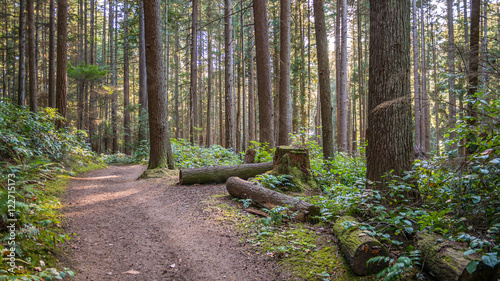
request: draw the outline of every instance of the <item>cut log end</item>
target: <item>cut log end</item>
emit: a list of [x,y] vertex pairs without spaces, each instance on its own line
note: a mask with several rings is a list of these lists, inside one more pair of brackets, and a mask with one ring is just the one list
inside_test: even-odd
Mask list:
[[388,252],[385,248],[379,241],[363,232],[356,227],[352,227],[347,229],[344,226],[344,222],[349,222],[352,224],[356,224],[356,219],[349,216],[344,216],[336,221],[333,227],[333,231],[339,240],[339,244],[344,255],[348,260],[352,270],[357,274],[363,276],[376,273],[387,267],[388,263],[381,261],[368,264],[368,262],[371,258],[379,256],[388,256]]

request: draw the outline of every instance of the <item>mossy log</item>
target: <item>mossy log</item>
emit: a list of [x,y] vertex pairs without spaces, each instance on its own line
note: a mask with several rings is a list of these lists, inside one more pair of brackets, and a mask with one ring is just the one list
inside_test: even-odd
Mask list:
[[247,181],[237,177],[230,177],[226,183],[226,188],[230,195],[237,198],[244,199],[251,199],[254,206],[271,209],[277,206],[288,206],[292,212],[298,212],[294,219],[302,221],[314,221],[314,217],[318,215],[320,210],[317,206],[291,196],[272,190],[263,187],[256,183]]
[[180,170],[179,177],[179,181],[181,185],[216,183],[225,183],[230,177],[235,176],[239,177],[243,179],[247,179],[266,172],[272,170],[273,166],[273,162],[268,162],[266,163],[244,164],[240,165],[222,166],[187,169]]
[[[500,279],[500,264],[493,268],[484,264],[481,260],[481,255],[478,254],[474,255],[464,256],[465,248],[458,243],[443,239],[441,235],[424,233],[418,233],[417,242],[417,248],[422,252],[421,261],[425,270],[429,271],[435,277],[439,280],[444,281],[463,281],[482,280],[487,281]],[[473,259],[479,262],[475,271],[470,275],[466,268]]]
[[376,239],[362,232],[358,227],[354,226],[346,229],[346,224],[356,224],[357,222],[355,218],[348,216],[343,216],[336,221],[333,227],[333,231],[339,240],[340,247],[344,255],[348,260],[352,270],[359,275],[364,276],[376,273],[387,267],[388,263],[383,261],[367,264],[367,263],[371,258],[379,256],[388,256],[388,253],[385,247]]

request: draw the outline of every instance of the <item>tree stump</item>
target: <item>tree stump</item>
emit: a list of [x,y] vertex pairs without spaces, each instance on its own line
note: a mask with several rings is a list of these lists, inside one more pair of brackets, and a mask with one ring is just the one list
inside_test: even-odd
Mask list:
[[[421,262],[426,270],[439,280],[450,281],[495,280],[500,279],[500,264],[493,268],[484,264],[481,260],[481,255],[479,254],[464,256],[465,248],[456,243],[445,239],[441,236],[436,234],[418,233],[417,248],[422,252]],[[466,270],[467,264],[476,259],[479,263],[475,271],[471,274]]]
[[316,187],[317,185],[312,176],[312,173],[310,169],[310,164],[308,150],[304,148],[300,148],[288,146],[278,146],[273,159],[273,169],[271,174],[276,175],[280,175],[284,174],[292,176],[291,182],[296,190],[291,191],[298,191],[302,190],[306,187]]
[[387,267],[388,263],[386,262],[381,262],[366,264],[371,258],[379,256],[388,256],[388,253],[385,247],[376,239],[362,232],[359,228],[354,226],[350,228],[346,229],[345,222],[352,224],[358,223],[355,218],[349,216],[345,216],[338,219],[333,226],[333,231],[338,238],[340,247],[342,252],[349,262],[352,270],[357,274],[363,276],[376,273]]
[[243,163],[246,164],[254,163],[255,161],[256,151],[254,149],[250,149],[246,151],[245,154]]

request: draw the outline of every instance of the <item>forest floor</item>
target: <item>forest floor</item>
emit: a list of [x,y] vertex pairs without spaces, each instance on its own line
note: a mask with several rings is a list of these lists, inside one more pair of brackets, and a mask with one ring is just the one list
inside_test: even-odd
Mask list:
[[287,280],[275,262],[254,252],[240,240],[236,231],[212,218],[210,212],[206,210],[206,200],[218,194],[229,204],[233,203],[228,196],[223,196],[226,192],[224,185],[203,185],[185,186],[175,185],[177,177],[138,179],[146,168],[140,165],[131,166],[112,166],[77,176],[70,183],[63,199],[66,231],[75,235],[65,246],[69,256],[62,262],[77,272],[74,280]]

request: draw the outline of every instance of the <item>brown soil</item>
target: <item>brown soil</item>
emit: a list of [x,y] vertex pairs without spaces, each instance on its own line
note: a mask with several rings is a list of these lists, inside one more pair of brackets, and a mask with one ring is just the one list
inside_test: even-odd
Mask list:
[[227,194],[224,185],[211,185],[177,186],[173,179],[167,180],[160,178],[137,179],[146,168],[135,164],[134,166],[115,166],[87,173],[74,178],[70,183],[64,199],[64,214],[68,218],[64,228],[70,233],[76,233],[69,243],[71,267],[76,271],[75,280],[245,280],[284,280],[275,263],[253,253],[238,237],[233,229],[216,221],[204,210],[206,205],[204,201],[217,194]]

